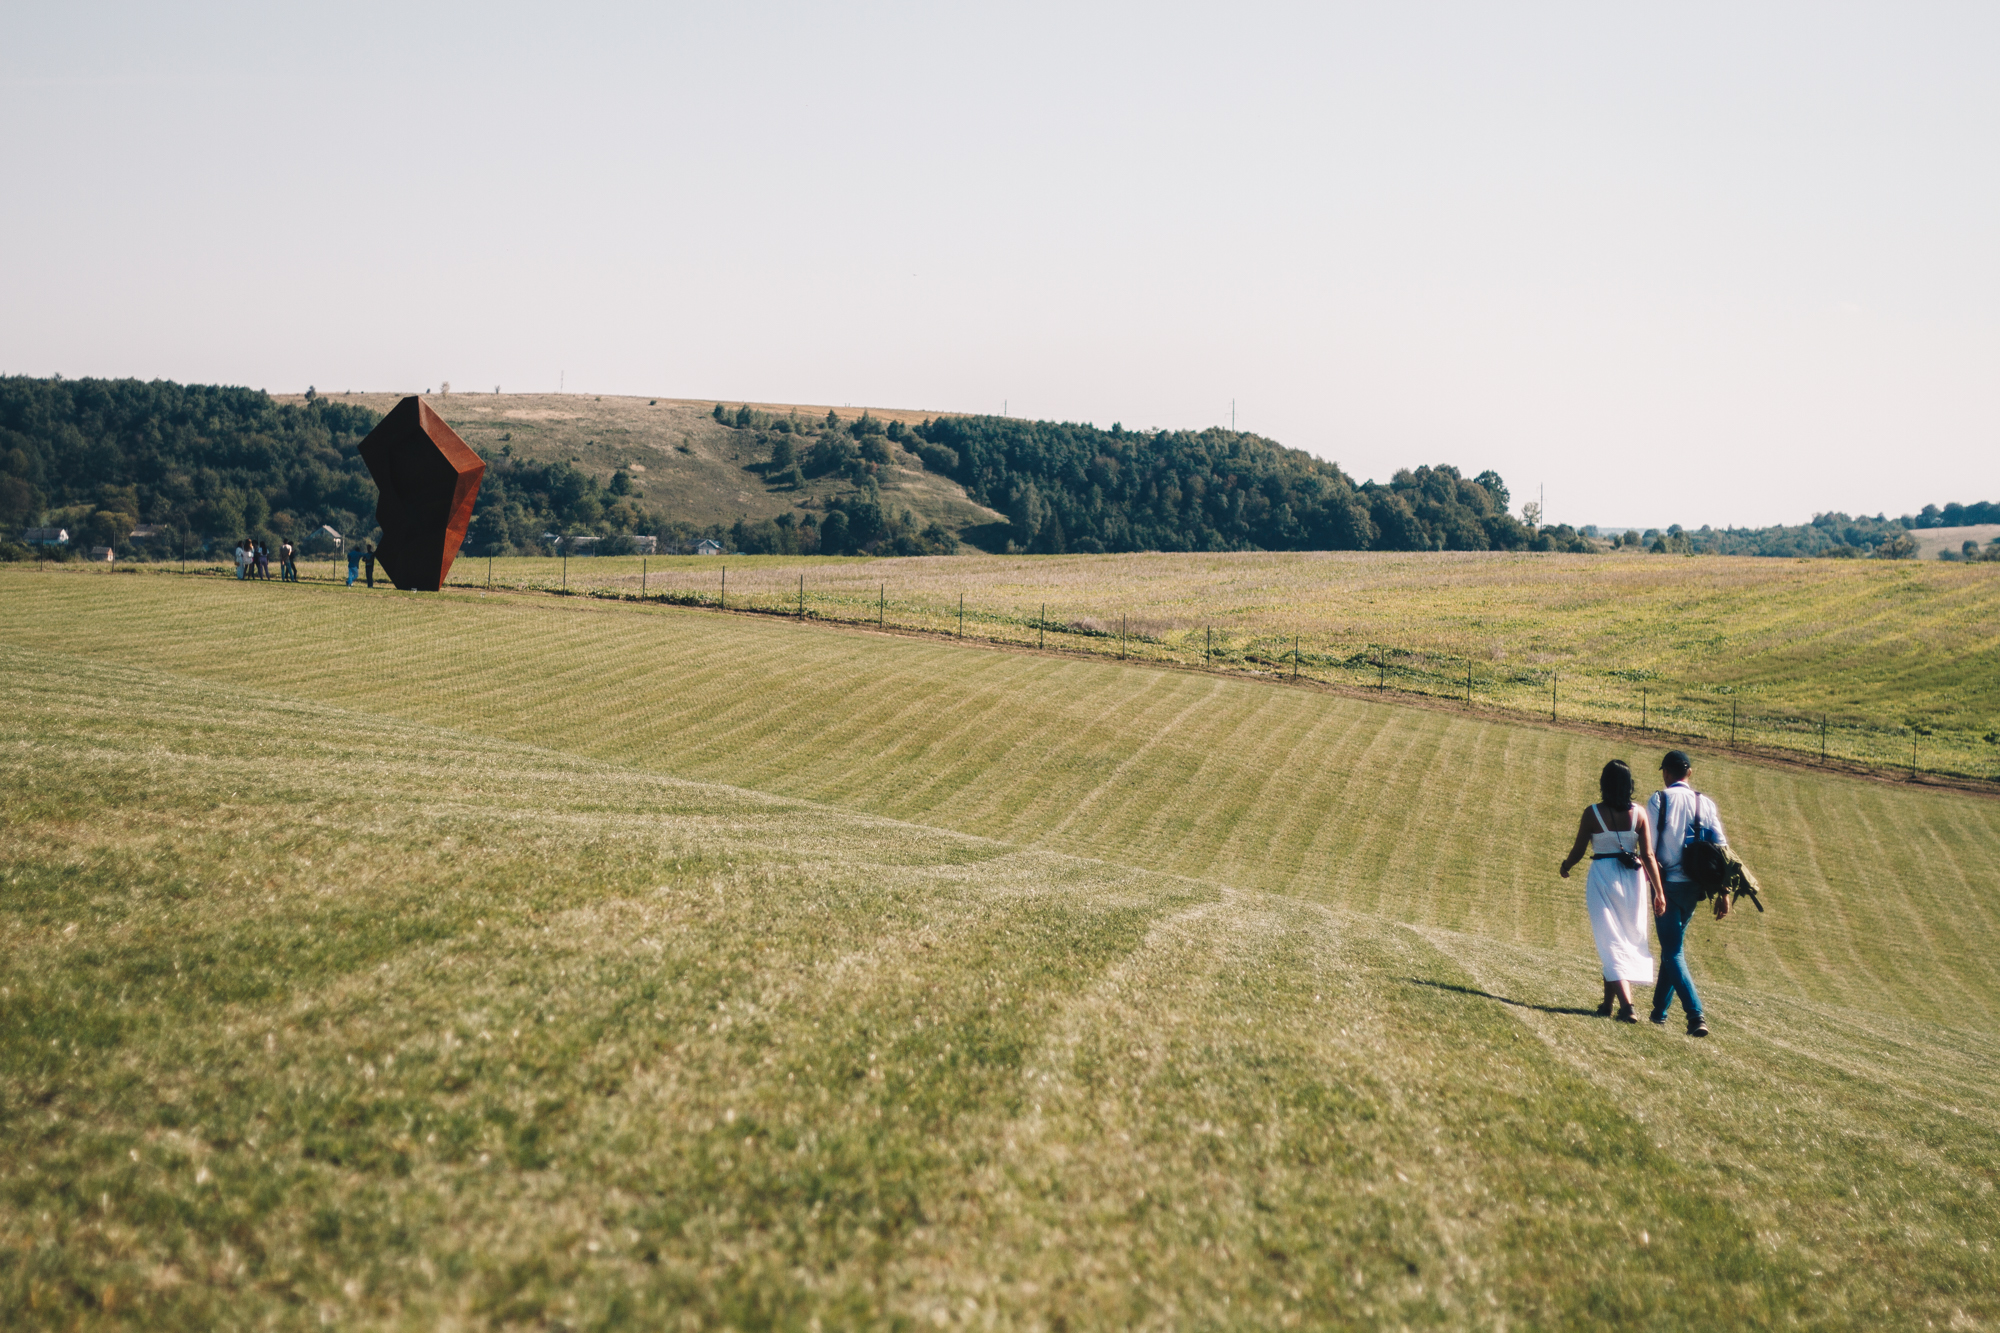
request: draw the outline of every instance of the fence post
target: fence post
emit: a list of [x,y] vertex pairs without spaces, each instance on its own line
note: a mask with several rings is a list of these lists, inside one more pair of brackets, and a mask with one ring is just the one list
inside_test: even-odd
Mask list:
[[961,592],[958,615],[958,637],[963,637],[964,605],[964,594]]
[[1473,705],[1473,666],[1469,659],[1467,674],[1467,694],[1468,706]]
[[721,567],[721,587],[719,605],[719,610],[726,610],[726,565]]
[[[648,583],[649,558],[642,555],[642,600],[646,598]],[[490,571],[490,558],[489,560],[489,573]]]
[[1205,651],[1204,655],[1206,664],[1212,661],[1212,627],[1205,627]]
[[803,597],[803,574],[801,573],[799,579],[799,617],[802,621],[804,616]]
[[1126,617],[1121,613],[1120,652],[1120,659],[1124,660],[1126,656]]
[[1738,707],[1738,702],[1732,698],[1732,712],[1730,738],[1730,744],[1733,748],[1736,743]]
[[1647,722],[1647,691],[1642,688],[1642,717],[1641,730],[1649,730]]
[[1295,634],[1294,651],[1294,664],[1293,679],[1296,681],[1299,675],[1299,638]]
[[883,582],[878,593],[878,628],[885,627],[886,587]]
[[1821,740],[1821,759],[1823,765],[1826,761],[1827,753],[1827,721],[1826,714],[1822,714]]
[[1910,777],[1913,781],[1917,772],[1918,735],[1913,729],[1912,744],[1912,758],[1910,764]]
[[1041,611],[1038,623],[1038,650],[1045,647],[1046,611],[1046,603],[1041,604]]
[[1559,679],[1559,672],[1552,672],[1551,715],[1551,722],[1557,721],[1557,714]]
[[1386,664],[1382,657],[1378,654],[1377,664],[1378,668],[1378,689],[1382,690],[1386,690]]

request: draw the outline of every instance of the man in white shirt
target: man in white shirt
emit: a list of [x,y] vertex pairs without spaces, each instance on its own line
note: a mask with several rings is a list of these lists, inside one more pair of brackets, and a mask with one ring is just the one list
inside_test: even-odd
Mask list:
[[[1661,770],[1664,787],[1647,800],[1647,814],[1654,830],[1656,858],[1665,882],[1667,911],[1655,918],[1663,955],[1650,1016],[1651,1023],[1664,1026],[1675,996],[1679,995],[1686,1013],[1688,1035],[1701,1037],[1709,1035],[1700,1000],[1685,960],[1685,933],[1700,901],[1681,861],[1690,828],[1697,818],[1712,830],[1712,840],[1727,842],[1713,799],[1696,792],[1689,784],[1693,760],[1682,750],[1672,750],[1662,759]],[[1728,912],[1728,894],[1716,897],[1716,914],[1719,919]]]

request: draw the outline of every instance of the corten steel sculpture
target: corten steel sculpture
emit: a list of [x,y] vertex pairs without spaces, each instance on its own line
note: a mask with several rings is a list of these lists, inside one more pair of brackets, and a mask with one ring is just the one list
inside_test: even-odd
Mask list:
[[362,441],[359,450],[379,489],[376,517],[384,533],[376,555],[398,590],[439,590],[463,542],[486,465],[418,395],[403,398]]

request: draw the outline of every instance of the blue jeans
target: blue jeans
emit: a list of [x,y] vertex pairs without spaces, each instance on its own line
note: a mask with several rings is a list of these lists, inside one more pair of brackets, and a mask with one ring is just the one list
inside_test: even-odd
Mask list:
[[1662,951],[1660,974],[1655,986],[1652,1013],[1656,1017],[1664,1017],[1678,994],[1690,1019],[1702,1016],[1702,1007],[1685,959],[1685,935],[1687,927],[1699,905],[1690,886],[1668,882],[1665,886],[1668,911],[1655,918]]

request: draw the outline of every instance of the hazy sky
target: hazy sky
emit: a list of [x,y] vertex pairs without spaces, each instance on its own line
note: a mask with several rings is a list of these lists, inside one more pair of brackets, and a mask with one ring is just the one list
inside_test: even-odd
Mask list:
[[1179,428],[1237,423],[1379,479],[1419,461],[1500,470],[1521,502],[1544,482],[1555,521],[1758,524],[2000,496],[2000,6],[1899,4],[851,5],[120,5],[8,2],[0,24],[0,373],[160,377],[271,388],[554,390],[928,407]]

